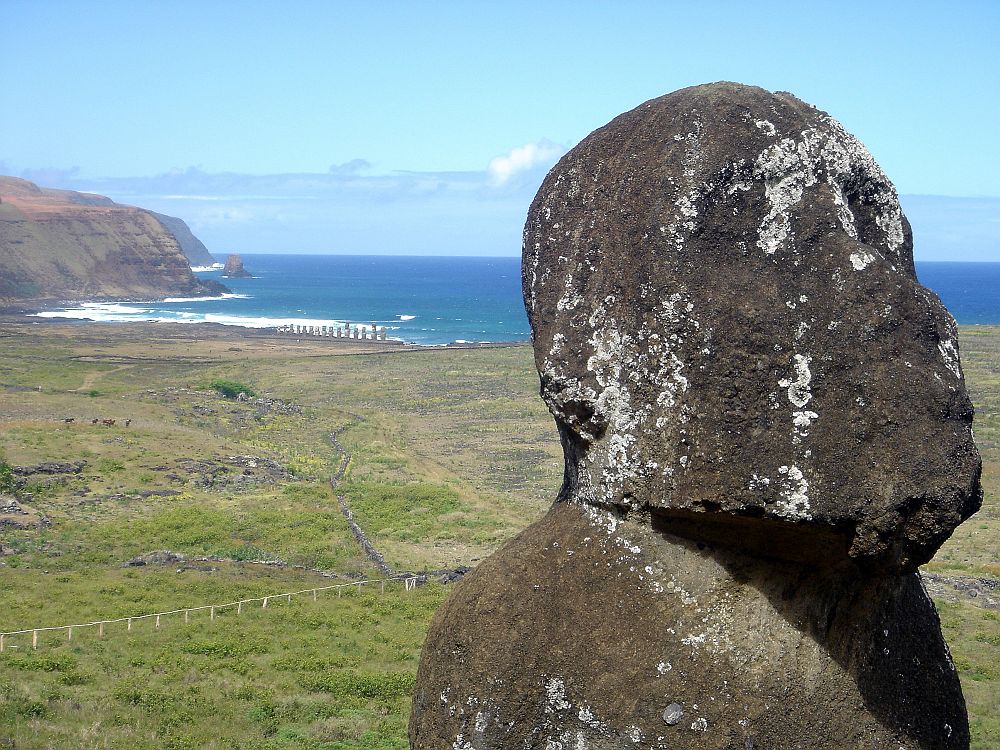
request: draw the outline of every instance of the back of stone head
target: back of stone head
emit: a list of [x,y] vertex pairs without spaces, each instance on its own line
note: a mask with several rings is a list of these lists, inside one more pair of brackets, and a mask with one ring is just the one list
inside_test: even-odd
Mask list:
[[524,235],[523,284],[543,396],[557,421],[566,455],[566,477],[560,499],[643,512],[669,532],[750,548],[757,555],[905,571],[926,561],[959,523],[978,508],[980,463],[971,435],[972,410],[959,363],[955,323],[935,295],[916,282],[911,233],[893,186],[861,143],[827,114],[787,94],[726,82],[685,89],[645,103],[597,130],[564,156],[546,178],[529,211]]

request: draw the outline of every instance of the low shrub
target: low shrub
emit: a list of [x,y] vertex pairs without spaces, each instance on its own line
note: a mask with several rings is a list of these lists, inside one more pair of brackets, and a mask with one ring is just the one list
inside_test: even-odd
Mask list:
[[208,385],[210,389],[214,390],[227,398],[234,399],[242,393],[249,397],[253,397],[257,395],[255,391],[250,386],[240,382],[221,379],[213,379]]

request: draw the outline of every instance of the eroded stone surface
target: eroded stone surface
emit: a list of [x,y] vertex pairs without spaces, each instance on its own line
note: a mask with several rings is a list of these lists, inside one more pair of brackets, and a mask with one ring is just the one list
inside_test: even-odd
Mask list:
[[672,93],[618,117],[570,151],[548,175],[532,206],[525,229],[523,282],[543,394],[559,426],[566,458],[565,485],[550,513],[463,579],[433,621],[421,660],[409,732],[413,750],[566,750],[798,748],[880,750],[969,747],[965,701],[933,607],[914,571],[980,503],[979,458],[971,437],[972,410],[962,379],[954,321],[914,276],[910,231],[891,184],[861,144],[828,116],[791,96],[733,84],[714,84]]
[[[955,324],[935,295],[918,284],[913,270],[911,233],[893,187],[863,145],[828,115],[787,94],[723,83],[686,89],[643,104],[588,136],[552,169],[531,206],[524,234],[524,289],[544,396],[562,431],[569,464],[564,497],[596,504],[702,513],[701,524],[720,514],[766,518],[836,533],[845,554],[868,563],[911,569],[924,561],[979,504],[979,458],[971,437],[972,412],[959,364]],[[811,545],[806,535],[798,550],[786,539],[783,546],[792,555]]]
[[[915,573],[888,577],[843,576],[789,562],[769,561],[664,534],[642,518],[629,519],[589,506],[561,502],[541,521],[465,577],[436,616],[422,654],[410,731],[412,748],[591,750],[634,748],[693,750],[760,748],[862,749],[968,748],[967,716],[957,676],[940,633],[938,618]],[[676,702],[684,713],[674,726],[665,722],[665,709]]]

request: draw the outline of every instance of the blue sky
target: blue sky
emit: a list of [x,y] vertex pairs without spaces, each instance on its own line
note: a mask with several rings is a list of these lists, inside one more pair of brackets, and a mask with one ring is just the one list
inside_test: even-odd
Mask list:
[[1000,3],[994,2],[781,2],[506,2],[502,3],[396,2],[80,2],[3,0],[0,11],[0,173],[24,176],[45,185],[90,190],[185,218],[213,252],[290,252],[518,254],[524,212],[542,176],[564,150],[622,111],[683,86],[724,78],[789,91],[831,113],[865,142],[900,191],[915,231],[918,258],[1000,260],[1000,161],[995,132],[1000,116]]

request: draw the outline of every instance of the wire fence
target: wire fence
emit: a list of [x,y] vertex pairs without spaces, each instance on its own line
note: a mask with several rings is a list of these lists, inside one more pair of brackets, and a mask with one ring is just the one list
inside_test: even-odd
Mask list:
[[363,580],[248,598],[217,604],[209,604],[145,614],[114,618],[74,624],[29,628],[4,632],[0,632],[0,654],[16,645],[9,643],[12,637],[31,635],[31,648],[37,650],[39,643],[39,634],[56,631],[65,631],[68,642],[73,640],[74,631],[86,628],[97,628],[99,637],[105,637],[105,626],[124,622],[129,633],[136,622],[153,620],[155,630],[160,630],[161,618],[173,615],[183,615],[184,623],[188,624],[192,613],[208,610],[211,622],[215,620],[218,612],[235,609],[237,615],[241,614],[245,606],[260,604],[260,609],[268,609],[270,603],[284,599],[287,603],[291,603],[292,597],[311,596],[312,601],[316,601],[320,592],[335,590],[340,597],[344,589],[357,588],[368,585],[379,585],[380,591],[384,593],[386,583],[404,582],[406,592],[416,588],[418,580],[416,576],[399,576],[388,578]]

